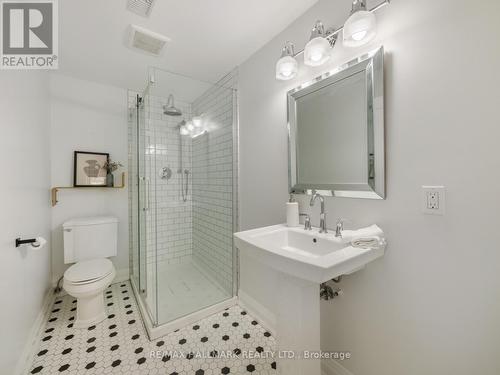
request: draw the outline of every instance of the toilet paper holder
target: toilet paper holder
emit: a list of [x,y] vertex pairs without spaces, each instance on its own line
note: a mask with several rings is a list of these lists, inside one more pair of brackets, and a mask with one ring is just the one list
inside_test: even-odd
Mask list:
[[20,238],[16,238],[15,243],[16,248],[19,247],[24,244],[32,244],[32,246],[37,247],[39,247],[34,244],[37,243],[37,239],[33,238],[34,239],[27,239],[23,240]]

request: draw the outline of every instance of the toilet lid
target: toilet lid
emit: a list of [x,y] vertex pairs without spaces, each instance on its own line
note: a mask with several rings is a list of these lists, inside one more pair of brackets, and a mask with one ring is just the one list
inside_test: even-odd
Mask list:
[[101,259],[96,259],[81,261],[75,264],[68,268],[64,274],[64,278],[68,281],[72,283],[76,283],[89,282],[101,279],[106,276],[110,274],[113,270],[113,264],[109,259],[103,258]]

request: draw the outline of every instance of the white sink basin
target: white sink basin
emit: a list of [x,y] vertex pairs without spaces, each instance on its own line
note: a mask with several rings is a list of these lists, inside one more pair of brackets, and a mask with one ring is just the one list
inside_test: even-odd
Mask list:
[[366,249],[356,248],[345,242],[340,238],[336,238],[334,233],[320,234],[317,228],[307,231],[300,227],[291,228],[282,224],[235,233],[235,243],[237,248],[267,265],[277,270],[311,282],[321,283],[342,275],[353,273],[375,259],[382,256],[385,250],[385,242],[373,248]]
[[[255,258],[264,267],[270,267],[278,271],[275,285],[270,286],[275,291],[276,305],[275,318],[279,352],[290,351],[296,355],[292,358],[278,358],[278,366],[281,374],[294,375],[321,375],[321,360],[304,359],[302,353],[320,351],[320,289],[319,284],[341,275],[353,273],[384,254],[385,244],[382,231],[377,227],[366,228],[356,232],[343,232],[346,237],[355,238],[362,233],[364,238],[375,232],[380,239],[373,242],[374,247],[365,249],[351,246],[349,241],[335,237],[335,233],[320,234],[317,228],[307,231],[300,227],[290,228],[285,225],[276,225],[235,233],[235,244],[244,256]],[[253,311],[259,319],[259,307]]]

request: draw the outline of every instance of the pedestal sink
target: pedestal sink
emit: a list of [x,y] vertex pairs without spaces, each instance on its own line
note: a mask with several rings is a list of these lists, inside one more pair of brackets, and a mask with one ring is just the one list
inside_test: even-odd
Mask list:
[[319,284],[342,275],[350,274],[362,268],[368,263],[382,256],[385,250],[385,241],[382,237],[377,245],[370,248],[355,248],[341,238],[335,237],[334,233],[322,233],[316,228],[310,231],[299,228],[291,228],[284,225],[276,225],[235,233],[235,244],[240,251],[279,272],[279,282],[277,286],[277,296],[279,309],[277,313],[278,367],[281,374],[321,375],[320,359],[304,358],[320,351],[320,309]]

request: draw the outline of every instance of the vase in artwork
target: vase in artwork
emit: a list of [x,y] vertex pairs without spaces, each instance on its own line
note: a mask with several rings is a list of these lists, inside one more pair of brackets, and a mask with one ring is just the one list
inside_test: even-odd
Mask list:
[[86,162],[88,165],[83,168],[86,175],[89,177],[93,178],[98,177],[99,173],[100,169],[101,171],[101,167],[99,164],[97,160],[87,160]]

